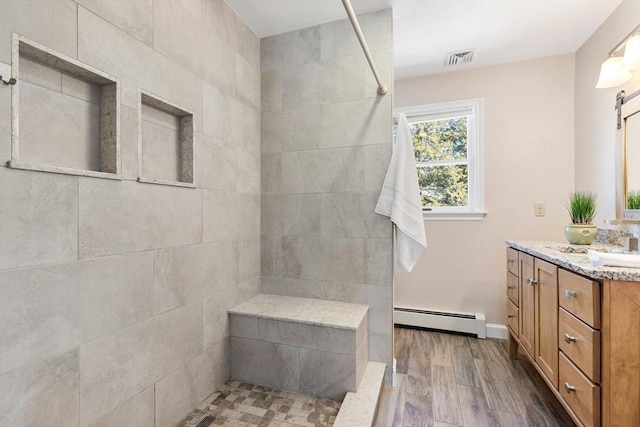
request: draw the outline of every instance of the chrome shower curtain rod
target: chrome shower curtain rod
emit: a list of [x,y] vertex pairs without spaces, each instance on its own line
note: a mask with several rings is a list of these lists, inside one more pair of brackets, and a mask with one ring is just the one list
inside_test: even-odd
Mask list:
[[381,82],[374,62],[356,16],[351,5],[350,0],[342,0],[346,12],[364,52],[366,58],[378,85],[377,93],[380,95],[385,95],[389,89]]

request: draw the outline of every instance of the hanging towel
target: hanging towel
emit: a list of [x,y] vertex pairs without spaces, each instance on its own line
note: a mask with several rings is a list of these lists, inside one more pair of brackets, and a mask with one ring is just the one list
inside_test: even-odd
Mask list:
[[398,117],[396,142],[384,181],[383,186],[376,205],[375,212],[381,215],[388,216],[397,227],[396,242],[396,270],[410,272],[423,254],[427,246],[415,159],[412,140],[406,116],[400,112]]

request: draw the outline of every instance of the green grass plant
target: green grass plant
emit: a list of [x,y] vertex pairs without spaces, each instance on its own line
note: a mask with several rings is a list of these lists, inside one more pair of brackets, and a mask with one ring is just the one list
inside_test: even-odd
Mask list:
[[578,191],[570,193],[569,204],[566,208],[569,212],[572,224],[591,224],[596,214],[596,202],[597,198],[595,193],[584,191]]
[[631,191],[627,193],[627,209],[640,209],[640,190],[634,190],[636,191]]

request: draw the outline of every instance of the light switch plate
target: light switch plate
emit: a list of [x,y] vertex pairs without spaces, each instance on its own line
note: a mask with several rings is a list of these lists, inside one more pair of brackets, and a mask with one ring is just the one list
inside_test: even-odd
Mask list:
[[534,205],[534,216],[539,217],[544,217],[546,212],[545,211],[545,204],[542,202],[535,202]]

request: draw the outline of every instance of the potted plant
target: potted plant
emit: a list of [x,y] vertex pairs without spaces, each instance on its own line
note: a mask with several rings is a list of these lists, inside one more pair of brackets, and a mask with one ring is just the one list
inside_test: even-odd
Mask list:
[[627,193],[627,209],[624,210],[623,215],[624,219],[640,219],[640,190],[634,190],[636,191],[631,191]]
[[570,215],[571,223],[565,227],[564,234],[568,241],[573,244],[588,245],[594,241],[597,235],[597,228],[592,222],[596,213],[596,194],[585,191],[577,191],[570,194],[569,203],[567,207]]

